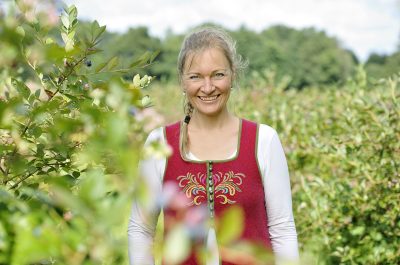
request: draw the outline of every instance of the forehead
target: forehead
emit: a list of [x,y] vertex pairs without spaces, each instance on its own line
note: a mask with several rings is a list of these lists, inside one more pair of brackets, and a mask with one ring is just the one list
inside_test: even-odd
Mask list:
[[209,48],[199,51],[190,53],[187,57],[185,62],[184,69],[185,72],[192,71],[199,71],[210,70],[212,71],[220,69],[231,69],[230,64],[228,59],[223,51],[219,49],[215,48]]

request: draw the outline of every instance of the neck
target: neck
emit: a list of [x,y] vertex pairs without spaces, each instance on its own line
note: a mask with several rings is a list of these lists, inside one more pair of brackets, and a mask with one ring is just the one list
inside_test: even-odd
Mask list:
[[207,130],[220,129],[228,124],[235,121],[236,120],[235,116],[230,113],[229,113],[227,109],[215,116],[209,116],[201,114],[195,111],[192,116],[191,120],[190,121],[190,127],[192,127],[192,129],[198,129],[202,130],[205,129]]

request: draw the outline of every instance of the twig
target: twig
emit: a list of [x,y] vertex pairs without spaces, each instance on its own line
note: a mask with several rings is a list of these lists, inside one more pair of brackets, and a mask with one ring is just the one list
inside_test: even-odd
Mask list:
[[35,171],[29,174],[18,181],[8,189],[10,190],[15,189],[19,184],[27,179],[33,175],[38,171],[40,170],[38,169],[35,170]]
[[[7,176],[6,173],[6,172],[1,166],[0,164],[0,171],[4,174],[2,175]],[[3,159],[2,157],[1,159]]]

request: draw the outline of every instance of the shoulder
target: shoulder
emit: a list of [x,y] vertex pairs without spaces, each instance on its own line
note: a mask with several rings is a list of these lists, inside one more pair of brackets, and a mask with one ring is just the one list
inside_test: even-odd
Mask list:
[[258,130],[257,137],[258,149],[266,150],[270,149],[274,142],[279,141],[279,138],[276,130],[272,127],[266,124],[258,124]]
[[277,136],[277,133],[275,129],[268,125],[264,124],[258,124],[258,136],[263,139],[273,140],[272,139],[272,138]]
[[256,129],[256,136],[258,144],[258,145],[262,144],[261,145],[265,146],[266,143],[270,143],[273,138],[276,137],[277,133],[275,129],[267,124],[257,123],[253,121],[245,119],[242,119],[243,123],[246,124],[254,129]]

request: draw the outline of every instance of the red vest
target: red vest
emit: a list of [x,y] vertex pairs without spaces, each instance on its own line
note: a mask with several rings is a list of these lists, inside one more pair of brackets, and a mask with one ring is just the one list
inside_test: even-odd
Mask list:
[[[208,210],[209,216],[217,219],[227,209],[232,205],[240,206],[243,210],[244,214],[244,228],[240,239],[247,240],[258,243],[271,250],[270,239],[268,229],[268,223],[265,202],[265,197],[261,174],[257,162],[256,154],[257,136],[258,128],[257,124],[246,120],[241,120],[240,143],[235,158],[218,161],[196,161],[184,160],[181,155],[179,149],[180,122],[167,126],[165,130],[167,143],[172,147],[172,155],[168,158],[163,181],[163,186],[165,189],[167,183],[172,183],[176,184],[187,199],[187,204],[188,209],[195,207],[202,207]],[[166,226],[172,219],[177,218],[177,212],[170,209],[164,209],[164,219]],[[194,253],[182,264],[201,264],[196,259]],[[222,256],[222,264],[232,264],[224,261]]]

